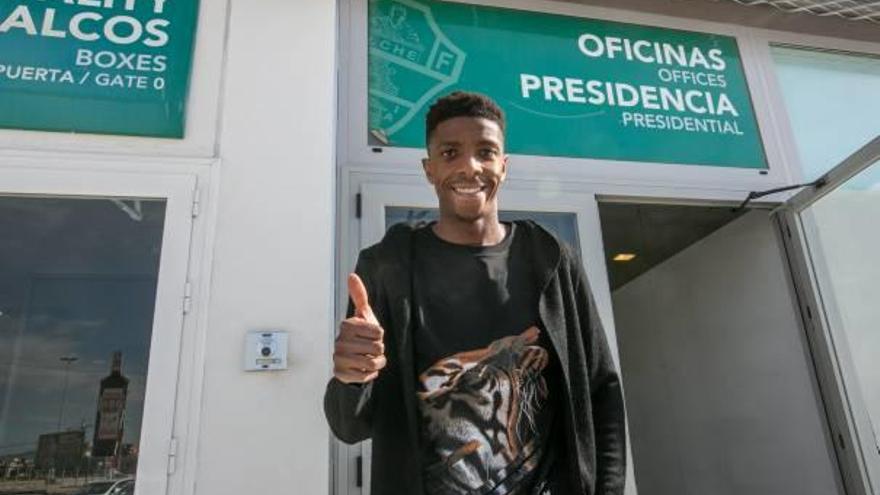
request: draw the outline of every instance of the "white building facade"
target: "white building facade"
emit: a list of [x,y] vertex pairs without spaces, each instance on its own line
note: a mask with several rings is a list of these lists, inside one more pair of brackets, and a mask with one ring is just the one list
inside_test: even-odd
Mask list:
[[[391,222],[427,215],[435,200],[418,167],[424,151],[413,142],[431,99],[455,88],[481,90],[496,98],[511,118],[511,171],[500,205],[512,215],[540,218],[579,248],[622,374],[629,412],[631,457],[628,493],[880,493],[880,409],[875,265],[880,123],[880,15],[857,20],[716,2],[485,0],[457,3],[434,0],[191,1],[191,8],[166,2],[18,1],[0,9],[0,248],[0,391],[0,493],[33,490],[64,494],[95,480],[134,478],[136,494],[177,495],[369,493],[369,445],[345,446],[332,439],[321,409],[336,325],[346,306],[345,280],[359,249],[377,241]],[[619,287],[608,279],[613,263],[604,208],[617,204],[732,208],[753,192],[811,182],[824,177],[820,185],[755,199],[758,207]],[[427,42],[404,34],[410,28],[436,27],[431,63],[406,65],[407,52],[378,45],[384,38],[415,48]],[[568,135],[529,142],[528,136],[561,122],[558,132],[578,132],[594,111],[609,117],[582,148]],[[577,59],[538,45],[490,49],[503,38],[570,42]],[[696,83],[722,65],[739,79],[721,87]],[[686,68],[662,55],[671,39],[688,46]],[[120,352],[124,385],[100,386],[113,372],[113,353]],[[420,76],[437,82],[414,97],[394,84],[424,84]],[[628,81],[639,101],[628,103],[619,85]],[[466,35],[486,36],[486,48],[467,44]],[[377,83],[406,69],[419,76]],[[693,61],[692,46],[706,46],[704,61]],[[692,392],[673,391],[656,392],[679,382]]]

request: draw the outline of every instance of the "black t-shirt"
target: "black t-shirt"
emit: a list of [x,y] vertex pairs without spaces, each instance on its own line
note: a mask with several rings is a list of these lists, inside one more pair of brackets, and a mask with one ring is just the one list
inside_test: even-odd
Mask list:
[[531,495],[545,478],[552,458],[550,447],[558,379],[558,366],[544,331],[539,330],[538,303],[540,288],[530,262],[529,246],[516,233],[516,224],[506,224],[507,236],[495,246],[477,247],[449,243],[436,236],[431,226],[416,230],[414,242],[413,288],[415,295],[415,317],[414,348],[419,387],[418,402],[421,418],[421,440],[425,462],[425,487],[428,495],[453,494]]

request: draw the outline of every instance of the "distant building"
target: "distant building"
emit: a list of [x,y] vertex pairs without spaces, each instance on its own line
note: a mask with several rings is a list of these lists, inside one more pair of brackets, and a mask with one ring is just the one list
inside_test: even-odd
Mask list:
[[57,470],[79,468],[82,464],[85,452],[84,430],[51,433],[40,435],[35,460],[35,469],[44,470],[53,468]]
[[92,457],[111,457],[116,456],[124,432],[124,417],[129,379],[121,374],[121,365],[122,359],[121,352],[113,352],[112,366],[110,375],[101,380],[92,451]]

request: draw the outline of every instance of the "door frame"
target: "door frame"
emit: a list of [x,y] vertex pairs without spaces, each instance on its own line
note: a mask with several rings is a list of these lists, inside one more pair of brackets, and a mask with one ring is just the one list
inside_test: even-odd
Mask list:
[[[337,320],[341,320],[347,307],[346,275],[354,270],[358,251],[380,240],[385,233],[385,207],[400,206],[419,208],[437,208],[436,194],[421,175],[405,175],[365,174],[351,180],[346,175],[342,188],[354,196],[354,215],[341,214],[337,286]],[[570,213],[575,215],[581,252],[581,257],[614,360],[619,370],[619,360],[610,291],[596,194],[588,190],[573,191],[554,187],[545,187],[534,181],[509,178],[499,193],[499,203],[503,210]],[[336,495],[368,494],[370,483],[370,461],[371,445],[369,441],[354,445],[347,445],[335,438],[331,440],[333,461],[332,472],[332,492]],[[627,462],[627,495],[637,495],[632,462]]]
[[167,493],[176,448],[174,431],[185,308],[189,295],[188,274],[193,228],[193,210],[198,198],[198,175],[193,173],[136,173],[128,171],[67,168],[62,169],[55,166],[58,159],[33,161],[28,157],[5,157],[0,172],[0,196],[41,197],[45,196],[87,199],[137,198],[165,200],[165,212],[148,367],[136,478],[137,493]]
[[[528,183],[510,179],[499,192],[499,209],[510,211],[527,211],[575,214],[583,263],[608,336],[613,355],[617,358],[617,350],[612,317],[610,292],[601,234],[601,226],[596,195],[586,192],[556,191],[543,191]],[[390,206],[404,206],[422,208],[437,208],[437,199],[434,191],[424,180],[411,185],[366,182],[361,184],[362,212],[359,244],[361,249],[381,240],[385,230],[385,207]]]
[[835,306],[825,304],[820,286],[826,275],[820,262],[814,258],[810,240],[816,227],[810,219],[799,214],[859,173],[880,161],[880,135],[823,175],[823,184],[803,189],[776,209],[776,219],[788,258],[807,340],[812,354],[817,379],[822,396],[834,448],[847,493],[854,495],[870,495],[880,493],[880,452],[876,450],[874,437],[863,399],[855,378],[854,366],[839,322],[840,317]]

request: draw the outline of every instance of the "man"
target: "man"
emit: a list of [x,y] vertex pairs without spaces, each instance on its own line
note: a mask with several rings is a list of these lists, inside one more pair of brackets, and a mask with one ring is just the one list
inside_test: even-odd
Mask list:
[[426,124],[427,157],[423,161],[424,173],[439,199],[439,221],[422,226],[394,225],[380,243],[361,252],[355,274],[349,275],[350,317],[342,321],[334,352],[334,375],[325,391],[325,413],[335,436],[348,443],[373,439],[372,495],[471,494],[515,495],[622,494],[625,474],[625,424],[620,386],[583,269],[569,249],[533,222],[499,223],[497,194],[506,177],[505,118],[495,103],[481,94],[456,92],[438,100],[429,111]]

